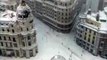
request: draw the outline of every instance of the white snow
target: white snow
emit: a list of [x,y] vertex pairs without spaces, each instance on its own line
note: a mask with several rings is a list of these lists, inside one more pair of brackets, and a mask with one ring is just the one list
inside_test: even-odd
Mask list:
[[[81,23],[85,26],[86,24],[88,27],[89,28],[96,31],[99,30],[100,33],[107,33],[107,27],[106,29],[107,25],[107,15],[104,11],[100,11],[96,13],[92,13],[91,15],[89,14],[87,14],[87,18],[91,21],[93,21],[97,23],[98,24],[100,25],[98,26],[88,23],[83,23],[85,22]],[[96,17],[98,13],[99,15],[99,21],[96,20]]]
[[[76,44],[74,40],[74,36],[75,34],[71,32],[72,33],[66,34],[59,33],[50,28],[46,25],[37,19],[34,20],[36,20],[35,27],[35,28],[37,32],[37,40],[38,44],[39,52],[37,55],[37,56],[29,58],[30,59],[22,58],[17,58],[11,57],[13,58],[5,57],[0,57],[0,60],[50,60],[53,56],[58,55],[60,55],[66,58],[66,60],[68,60],[72,58],[72,59],[73,60],[107,60],[102,58],[101,58],[98,56],[94,56],[83,49]],[[69,51],[68,49],[69,46]],[[71,58],[69,58],[70,56]]]
[[[4,11],[6,12],[1,12],[0,17],[0,22],[4,22],[2,21],[6,22],[15,21],[17,20],[16,17],[16,12],[9,10]],[[12,16],[13,14],[13,18]]]

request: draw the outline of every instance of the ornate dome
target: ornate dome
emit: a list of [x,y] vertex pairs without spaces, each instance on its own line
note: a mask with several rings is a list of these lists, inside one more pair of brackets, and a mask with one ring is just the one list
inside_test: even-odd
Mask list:
[[30,7],[24,2],[26,1],[21,0],[21,2],[17,8],[17,14],[19,18],[27,18],[29,15],[31,11]]
[[54,56],[50,59],[53,60],[66,60],[63,56],[59,55],[55,55],[57,56]]

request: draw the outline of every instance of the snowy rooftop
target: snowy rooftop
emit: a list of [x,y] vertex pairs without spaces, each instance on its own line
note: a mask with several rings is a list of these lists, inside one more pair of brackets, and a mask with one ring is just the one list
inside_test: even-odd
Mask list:
[[16,5],[16,3],[17,5],[16,0],[0,0],[0,5]]
[[64,2],[70,2],[72,0],[57,0],[55,1]]
[[7,22],[16,21],[17,20],[16,17],[16,12],[8,10],[4,11],[6,12],[1,12],[0,15],[0,22]]
[[[93,25],[91,23],[86,25],[90,25],[92,28],[96,28],[99,29],[99,30],[101,33],[107,33],[107,16],[106,13],[104,11],[99,11],[98,13],[91,13],[91,14],[87,14],[87,19],[91,20],[92,21],[96,22],[96,24],[98,24],[97,26],[96,25]],[[97,14],[99,14],[99,21],[97,21],[96,16],[97,16]],[[99,25],[99,26],[98,25]]]

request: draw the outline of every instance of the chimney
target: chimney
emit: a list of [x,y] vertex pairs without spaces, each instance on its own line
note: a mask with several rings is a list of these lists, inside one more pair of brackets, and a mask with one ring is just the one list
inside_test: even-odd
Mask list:
[[96,19],[98,22],[99,20],[99,16],[100,18],[99,14],[97,14]]
[[87,14],[91,15],[91,9],[88,9],[88,10]]

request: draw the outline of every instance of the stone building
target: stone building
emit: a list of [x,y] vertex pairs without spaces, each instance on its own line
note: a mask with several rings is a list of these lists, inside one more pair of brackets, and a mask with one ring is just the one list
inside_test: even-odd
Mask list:
[[80,46],[94,55],[100,55],[102,57],[107,58],[107,27],[106,29],[107,25],[107,12],[105,11],[100,11],[96,13],[93,13],[85,14],[85,16],[80,18],[80,24],[79,22],[77,26],[76,29],[77,27],[76,33],[76,37],[75,35],[76,39],[76,43]]
[[78,13],[80,10],[81,5],[79,5],[79,1],[77,0],[36,0],[34,1],[36,5],[35,6],[35,14],[36,12],[35,16],[48,25],[54,29],[59,32],[67,33],[70,32],[71,28],[72,30],[73,25],[75,22],[75,18],[78,14]]
[[0,0],[0,10],[6,9],[13,10],[15,11],[17,7],[18,4],[17,4],[16,0]]
[[99,10],[103,10],[104,6],[104,0],[86,0],[86,11],[89,9],[91,9],[92,12],[98,12]]
[[34,20],[32,12],[31,14],[31,10],[30,7],[25,3],[26,2],[22,0],[18,7],[17,8],[16,12],[9,10],[7,10],[3,12],[1,12],[0,19],[0,55],[3,56],[11,56],[20,57],[24,57],[28,58],[36,55],[38,52],[37,42],[36,37],[36,31],[35,31],[33,22]]

